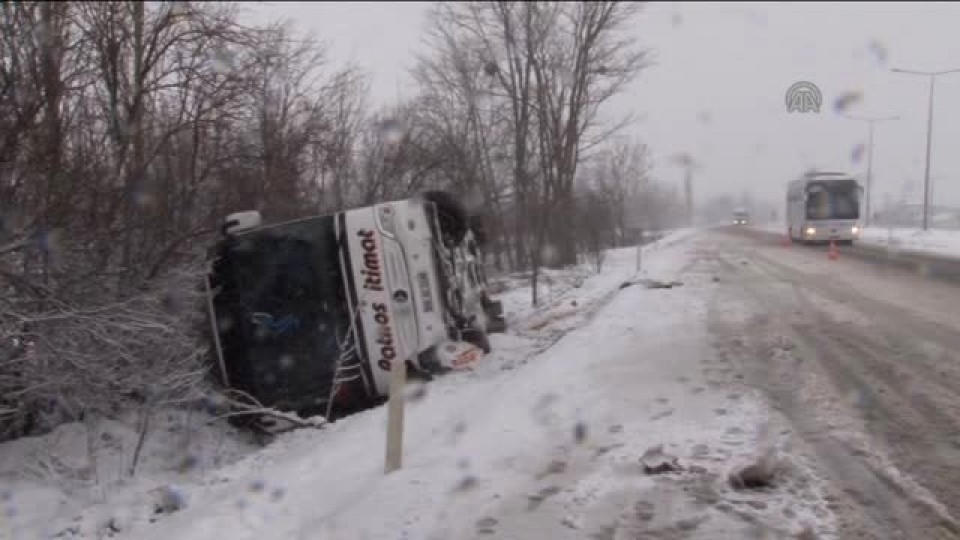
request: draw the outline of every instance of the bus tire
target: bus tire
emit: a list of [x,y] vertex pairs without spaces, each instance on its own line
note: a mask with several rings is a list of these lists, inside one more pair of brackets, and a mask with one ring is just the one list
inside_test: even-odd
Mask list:
[[450,248],[462,242],[470,224],[469,215],[464,205],[454,196],[449,192],[437,190],[423,192],[424,199],[436,205],[438,216],[442,230],[442,235]]
[[428,369],[429,359],[425,364],[423,357],[425,353],[421,353],[420,360],[416,363],[409,361],[407,363],[408,378],[412,380],[418,380],[424,382],[431,382],[434,378],[434,373],[438,373],[440,371],[436,368]]
[[437,356],[437,347],[433,346],[418,355],[418,361],[420,365],[420,372],[426,374],[429,380],[433,378],[444,374],[450,370],[441,366]]

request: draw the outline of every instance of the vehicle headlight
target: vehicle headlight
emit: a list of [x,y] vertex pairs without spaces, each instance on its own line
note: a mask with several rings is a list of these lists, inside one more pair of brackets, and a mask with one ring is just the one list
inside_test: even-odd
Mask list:
[[857,226],[853,226],[851,230],[851,233],[855,235],[859,233],[860,231],[858,227]]
[[812,236],[815,235],[816,231],[817,230],[813,227],[808,227],[805,231],[805,232],[808,236]]
[[390,237],[395,237],[396,233],[394,218],[394,212],[392,207],[388,205],[384,205],[379,208],[379,222],[381,230],[384,234]]

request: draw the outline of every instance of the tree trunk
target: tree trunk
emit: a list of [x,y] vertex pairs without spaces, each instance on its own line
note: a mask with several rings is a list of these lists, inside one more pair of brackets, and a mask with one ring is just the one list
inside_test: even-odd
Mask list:
[[134,85],[128,127],[132,130],[133,142],[132,160],[128,165],[125,177],[123,199],[124,231],[122,289],[131,286],[133,278],[133,252],[135,227],[134,222],[134,200],[138,177],[143,174],[143,161],[144,157],[142,119],[143,98],[142,93],[144,50],[143,36],[144,30],[144,5],[142,1],[137,0],[133,1],[133,14],[134,62],[132,79]]

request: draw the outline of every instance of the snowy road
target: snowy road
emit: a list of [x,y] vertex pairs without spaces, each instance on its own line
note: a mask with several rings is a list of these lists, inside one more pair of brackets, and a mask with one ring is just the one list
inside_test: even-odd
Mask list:
[[960,514],[960,362],[960,288],[910,272],[847,258],[829,262],[823,251],[798,247],[787,248],[755,238],[712,232],[710,248],[701,248],[698,258],[709,261],[723,283],[710,305],[710,330],[719,349],[753,385],[763,389],[792,424],[818,462],[818,470],[832,478],[831,506],[838,516],[840,538],[958,538],[960,531],[955,520]]

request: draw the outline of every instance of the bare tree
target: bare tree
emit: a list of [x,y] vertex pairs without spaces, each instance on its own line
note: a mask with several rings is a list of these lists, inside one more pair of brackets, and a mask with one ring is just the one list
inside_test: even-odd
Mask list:
[[[471,2],[437,5],[431,16],[432,57],[421,58],[418,74],[421,85],[431,95],[446,96],[436,103],[448,104],[445,125],[475,136],[459,138],[469,141],[479,154],[467,163],[486,194],[485,203],[512,223],[511,243],[516,264],[531,266],[535,303],[538,269],[544,261],[543,245],[550,245],[558,254],[549,264],[564,264],[576,261],[576,239],[553,225],[558,216],[575,214],[574,185],[581,154],[629,122],[628,118],[609,126],[600,116],[602,105],[625,88],[645,63],[645,55],[625,31],[635,11],[634,4],[581,2],[576,3]],[[491,179],[499,161],[495,155],[512,160],[512,183],[508,194]],[[491,110],[504,111],[485,124],[478,120],[476,95],[487,95],[493,103]],[[510,148],[497,148],[486,133],[507,133]]]
[[253,28],[241,26],[231,5],[179,2],[113,2],[80,4],[8,3],[0,5],[0,320],[0,438],[39,429],[87,413],[109,414],[114,408],[136,403],[147,411],[157,404],[184,399],[200,387],[204,369],[200,361],[194,291],[199,280],[205,247],[223,214],[256,206],[272,219],[294,216],[317,207],[323,194],[320,170],[335,170],[349,178],[354,141],[362,111],[363,82],[354,68],[332,69],[317,43],[297,38],[281,25]]
[[[570,215],[573,202],[573,185],[584,144],[598,126],[599,113],[603,104],[626,87],[646,64],[646,53],[636,47],[635,39],[623,34],[637,9],[637,4],[612,2],[580,2],[560,5],[535,5],[543,27],[559,29],[542,51],[533,54],[533,70],[536,82],[537,108],[541,150],[541,168],[548,196],[554,199],[556,212],[551,215]],[[558,264],[575,263],[576,251],[571,239],[562,233],[562,228],[549,228],[553,233],[550,241],[558,248]],[[603,139],[611,130],[606,128],[602,133],[593,135],[594,141]],[[624,123],[617,123],[613,128],[623,127]]]
[[638,210],[632,206],[636,205],[640,194],[649,180],[650,165],[647,147],[638,141],[620,139],[611,141],[610,148],[605,148],[598,152],[588,166],[587,183],[599,192],[606,202],[611,215],[610,225],[611,245],[619,246],[624,244],[624,236],[629,226],[628,217]]

